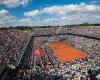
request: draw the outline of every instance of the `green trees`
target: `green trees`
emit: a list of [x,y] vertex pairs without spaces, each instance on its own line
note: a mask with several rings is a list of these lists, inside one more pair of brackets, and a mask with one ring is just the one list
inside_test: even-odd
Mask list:
[[83,23],[83,26],[89,26],[94,25],[89,23],[85,22],[87,23]]
[[11,27],[1,27],[0,30],[2,30],[13,29],[26,30],[32,31],[33,27],[25,26],[19,26],[15,27],[9,26]]

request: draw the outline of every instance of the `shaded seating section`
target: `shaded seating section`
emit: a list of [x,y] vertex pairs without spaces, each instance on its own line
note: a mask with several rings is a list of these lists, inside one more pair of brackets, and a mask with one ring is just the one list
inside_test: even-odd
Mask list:
[[1,80],[5,79],[6,75],[7,75],[8,69],[7,65],[1,64],[0,65],[0,78]]

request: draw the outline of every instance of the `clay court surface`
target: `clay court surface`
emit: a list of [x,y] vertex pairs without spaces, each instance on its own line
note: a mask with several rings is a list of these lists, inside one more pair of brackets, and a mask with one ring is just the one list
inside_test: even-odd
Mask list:
[[53,43],[49,43],[48,46],[51,47],[55,54],[59,59],[61,62],[62,63],[68,61],[77,59],[82,58],[84,58],[88,56],[87,54],[77,49],[76,49],[69,45],[62,42],[51,42]]

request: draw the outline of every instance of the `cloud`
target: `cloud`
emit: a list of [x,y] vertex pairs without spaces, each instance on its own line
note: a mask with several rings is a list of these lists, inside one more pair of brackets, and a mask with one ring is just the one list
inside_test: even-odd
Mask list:
[[39,14],[46,14],[51,16],[54,18],[48,18],[48,15],[47,17],[46,15],[47,18],[44,19],[44,21],[42,20],[41,24],[49,24],[47,23],[52,24],[62,24],[60,25],[65,24],[74,24],[87,22],[94,23],[100,23],[100,7],[99,5],[95,5],[91,4],[79,3],[81,4],[71,4],[61,5],[46,7],[40,10],[37,10],[26,12],[23,14],[28,17],[32,17],[37,16],[37,18]]
[[33,10],[35,11],[24,12],[24,16],[31,17],[37,16],[41,13],[40,12],[39,10]]
[[[26,25],[24,26],[29,25],[57,25],[72,24],[82,23],[86,22],[95,23],[100,23],[100,7],[99,5],[95,5],[91,4],[79,3],[81,4],[72,4],[64,5],[56,6],[46,7],[40,10],[34,10],[26,12],[24,12],[24,16],[28,17],[27,18],[17,19],[18,18],[14,16],[9,13],[9,11],[2,9],[0,12],[0,26],[4,25],[2,26],[16,25],[14,24],[19,25]],[[38,18],[40,19],[35,19]],[[40,15],[42,16],[39,16]]]
[[57,6],[45,7],[42,11],[42,13],[44,13],[55,16],[55,17],[57,20],[58,21],[53,21],[52,18],[51,18],[44,20],[44,22],[47,21],[45,22],[51,24],[52,21],[52,24],[56,24],[54,23],[58,24],[62,24],[60,25],[65,24],[74,24],[86,22],[95,23],[100,23],[100,6],[96,5],[92,5],[91,3],[90,5],[83,3],[79,3],[81,4],[75,4],[63,5]]
[[6,10],[2,9],[0,12],[0,26],[9,26],[16,21],[16,17],[13,16],[9,14],[10,13]]
[[8,11],[7,11],[3,9],[0,11],[0,16],[7,14],[8,14]]
[[0,27],[9,26],[32,26],[33,24],[33,20],[29,18],[26,18],[18,19],[14,16],[13,16],[9,13],[10,12],[4,9],[3,8],[0,12]]
[[60,19],[58,18],[49,18],[45,19],[45,20],[41,22],[41,25],[57,25],[60,21]]
[[100,3],[100,0],[93,0],[95,1],[91,1],[91,5],[92,4]]
[[22,18],[24,19],[17,20],[16,25],[17,26],[19,26],[20,23],[20,26],[33,26],[33,22],[31,18]]
[[29,0],[0,0],[0,3],[3,4],[4,4],[8,7],[15,7],[20,5],[24,6],[28,4]]
[[100,11],[100,6],[92,5],[88,5],[84,3],[80,3],[82,4],[77,5],[79,4],[73,4],[58,6],[53,6],[44,8],[42,12],[49,14],[57,15],[61,16],[72,15],[78,14],[82,14],[87,13],[85,14],[94,12],[98,11],[96,12]]

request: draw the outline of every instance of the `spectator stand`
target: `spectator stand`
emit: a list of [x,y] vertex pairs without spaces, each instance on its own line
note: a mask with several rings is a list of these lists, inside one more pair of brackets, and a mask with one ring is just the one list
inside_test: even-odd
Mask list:
[[24,44],[24,46],[20,52],[19,53],[19,54],[16,59],[16,66],[20,66],[19,65],[24,54],[30,42],[31,38]]

